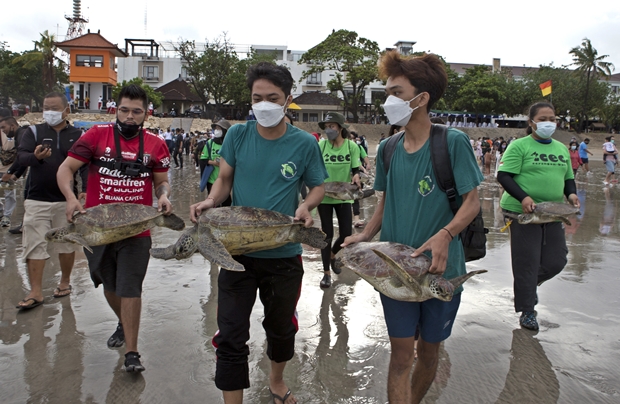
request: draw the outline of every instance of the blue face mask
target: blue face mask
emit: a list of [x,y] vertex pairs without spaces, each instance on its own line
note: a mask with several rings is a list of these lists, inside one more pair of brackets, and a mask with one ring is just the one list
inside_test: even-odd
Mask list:
[[539,137],[543,139],[547,139],[551,138],[551,137],[555,131],[556,127],[557,126],[555,122],[547,122],[549,121],[541,122],[537,122],[531,121],[536,124],[536,128],[535,132]]

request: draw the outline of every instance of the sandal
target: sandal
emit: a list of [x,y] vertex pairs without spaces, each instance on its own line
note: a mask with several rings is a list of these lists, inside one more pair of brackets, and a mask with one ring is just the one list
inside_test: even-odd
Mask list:
[[53,295],[54,298],[61,298],[70,295],[72,291],[72,287],[70,284],[69,287],[64,289],[62,289],[59,287],[55,288]]
[[284,404],[285,402],[291,394],[291,390],[289,389],[283,397],[280,396],[272,392],[270,388],[269,387],[269,391],[272,397],[273,403],[276,404],[280,404],[275,400],[280,400],[281,403]]
[[27,298],[29,299],[24,299],[19,303],[27,303],[27,302],[32,300],[33,302],[32,304],[26,305],[17,305],[16,308],[22,310],[28,310],[43,304],[43,300],[39,301],[33,298]]

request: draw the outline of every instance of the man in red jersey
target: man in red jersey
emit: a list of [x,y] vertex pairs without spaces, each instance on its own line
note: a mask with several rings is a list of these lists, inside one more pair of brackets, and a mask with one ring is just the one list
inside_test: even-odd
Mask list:
[[[146,92],[137,85],[129,85],[122,88],[119,97],[116,124],[95,125],[78,140],[69,152],[67,158],[58,170],[57,178],[60,189],[67,198],[66,216],[69,222],[76,211],[85,212],[83,208],[72,192],[73,173],[83,165],[90,163],[85,208],[115,202],[141,204],[151,206],[153,202],[153,188],[157,199],[158,209],[166,214],[173,212],[168,196],[170,191],[167,175],[170,162],[170,154],[164,141],[156,135],[144,130],[148,102]],[[106,245],[92,247],[93,253],[86,253],[93,282],[96,286],[103,284],[105,297],[119,320],[117,328],[106,344],[111,348],[119,347],[126,343],[125,368],[127,372],[140,372],[145,369],[140,361],[137,346],[141,307],[142,284],[148,265],[151,242],[149,231],[137,236]]]

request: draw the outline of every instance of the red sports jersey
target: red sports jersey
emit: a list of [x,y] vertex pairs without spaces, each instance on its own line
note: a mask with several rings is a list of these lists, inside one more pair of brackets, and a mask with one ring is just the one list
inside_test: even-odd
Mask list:
[[[89,170],[85,208],[115,202],[133,203],[153,206],[153,172],[144,172],[135,178],[122,174],[117,170],[90,164]],[[117,155],[115,144],[113,123],[94,126],[79,138],[68,153],[69,156],[86,163],[96,160],[105,161],[114,161]],[[144,130],[144,150],[143,159],[144,165],[150,168],[154,172],[167,172],[170,164],[170,154],[165,142],[154,134]],[[135,161],[139,150],[139,137],[128,140],[120,136],[121,155],[124,161]],[[148,235],[148,232],[140,235]]]

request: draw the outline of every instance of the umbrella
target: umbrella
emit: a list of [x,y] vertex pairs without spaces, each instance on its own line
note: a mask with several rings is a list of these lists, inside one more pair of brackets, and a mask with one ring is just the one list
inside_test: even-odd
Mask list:
[[302,110],[302,108],[295,103],[293,102],[289,105],[288,109],[295,110]]

